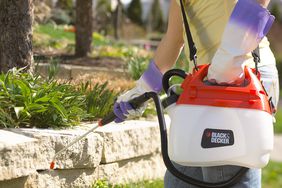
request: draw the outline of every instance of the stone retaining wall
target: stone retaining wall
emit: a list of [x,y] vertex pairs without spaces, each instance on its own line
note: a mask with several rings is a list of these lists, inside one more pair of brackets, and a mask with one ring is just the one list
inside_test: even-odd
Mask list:
[[158,126],[156,122],[140,121],[128,121],[122,124],[112,124],[99,128],[57,158],[57,170],[49,170],[49,166],[53,156],[57,152],[73,140],[76,136],[81,135],[91,128],[93,124],[85,124],[75,128],[66,130],[32,129],[4,129],[0,130],[0,188],[18,188],[22,187],[29,188],[42,188],[48,187],[52,188],[61,187],[90,187],[98,179],[106,179],[112,184],[126,183],[159,178],[163,178],[165,169],[160,152],[160,140]]

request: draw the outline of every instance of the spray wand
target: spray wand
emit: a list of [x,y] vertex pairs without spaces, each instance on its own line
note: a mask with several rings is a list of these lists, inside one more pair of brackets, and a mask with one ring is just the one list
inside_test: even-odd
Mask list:
[[[56,153],[55,154],[50,165],[50,169],[55,169],[55,162],[57,157],[64,152],[69,148],[79,141],[81,140],[98,128],[110,123],[116,119],[116,114],[115,116],[114,112],[109,113],[107,116],[100,120],[98,122],[95,126],[85,133],[83,135],[79,136],[76,138],[70,143],[62,149]],[[150,99],[150,97],[148,97],[146,93],[144,94],[129,101],[129,102],[134,109],[136,109],[140,107],[143,103]]]

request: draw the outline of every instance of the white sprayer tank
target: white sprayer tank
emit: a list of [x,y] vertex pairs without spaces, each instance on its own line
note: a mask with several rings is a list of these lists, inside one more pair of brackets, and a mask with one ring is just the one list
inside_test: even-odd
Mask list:
[[168,149],[170,159],[179,164],[186,166],[207,166],[230,165],[235,165],[253,168],[259,168],[263,167],[268,163],[271,152],[273,148],[273,130],[272,115],[264,111],[253,109],[240,108],[220,107],[183,104],[178,105],[174,104],[169,106],[166,110],[169,114],[171,120]]

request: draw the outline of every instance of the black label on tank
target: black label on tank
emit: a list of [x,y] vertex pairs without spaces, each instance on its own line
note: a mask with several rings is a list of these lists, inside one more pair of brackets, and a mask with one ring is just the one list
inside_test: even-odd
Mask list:
[[213,129],[212,129],[205,129],[202,136],[201,146],[204,148],[210,148],[219,147],[230,146],[234,144],[234,135],[232,130]]

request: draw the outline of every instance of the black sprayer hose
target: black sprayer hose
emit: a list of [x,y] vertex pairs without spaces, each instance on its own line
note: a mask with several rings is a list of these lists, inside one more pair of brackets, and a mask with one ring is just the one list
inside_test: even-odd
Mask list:
[[163,159],[164,162],[168,170],[175,176],[185,182],[189,184],[190,184],[204,188],[226,188],[236,184],[245,173],[247,172],[248,168],[243,167],[230,179],[226,181],[219,182],[213,183],[201,181],[198,180],[185,175],[177,170],[172,163],[168,155],[168,147],[167,134],[167,130],[162,108],[160,99],[158,95],[154,92],[150,92],[143,94],[145,95],[149,98],[153,98],[156,108],[159,124],[161,140],[161,148]]
[[[163,75],[162,83],[164,91],[168,94],[168,91],[170,87],[170,83],[169,82],[171,78],[171,77],[176,76],[180,77],[184,79],[186,78],[187,74],[185,73],[186,72],[180,69],[172,69],[168,71]],[[172,94],[175,94],[173,91]]]

